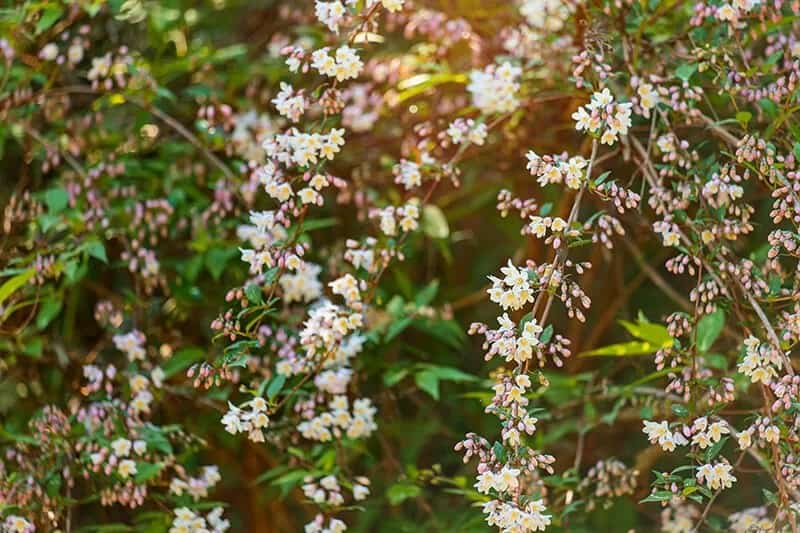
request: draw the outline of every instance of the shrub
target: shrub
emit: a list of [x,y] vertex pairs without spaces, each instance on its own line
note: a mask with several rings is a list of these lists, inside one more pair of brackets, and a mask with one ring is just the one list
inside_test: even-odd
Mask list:
[[799,245],[798,3],[754,0],[680,2],[322,0],[257,4],[242,1],[46,0],[17,2],[0,11],[0,146],[5,204],[0,249],[0,443],[0,515],[3,531],[409,531],[508,531],[796,531],[800,507],[800,384],[792,354],[800,338]]

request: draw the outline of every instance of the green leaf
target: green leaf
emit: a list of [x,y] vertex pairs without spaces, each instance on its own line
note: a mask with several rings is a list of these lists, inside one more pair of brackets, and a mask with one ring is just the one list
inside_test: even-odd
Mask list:
[[724,328],[725,320],[725,315],[723,309],[717,308],[713,313],[703,316],[698,322],[696,333],[696,341],[697,347],[700,352],[704,352],[708,351],[719,336]]
[[42,337],[34,337],[27,340],[22,349],[23,353],[37,359],[42,357],[44,346],[44,342]]
[[161,366],[166,379],[188,368],[194,363],[205,359],[206,352],[198,347],[187,347],[179,350]]
[[409,373],[409,368],[397,367],[395,368],[391,368],[386,371],[383,376],[383,380],[384,384],[388,387],[394,386],[405,378]]
[[698,69],[697,65],[690,64],[684,63],[676,69],[675,75],[684,82],[688,82],[691,77]]
[[507,458],[507,453],[501,442],[495,441],[493,445],[492,450],[495,456],[500,463],[505,463]]
[[52,299],[44,301],[38,313],[36,320],[36,325],[37,329],[42,330],[58,315],[62,307],[62,302],[59,300]]
[[707,463],[713,459],[719,454],[729,438],[724,436],[720,441],[716,443],[707,449],[705,455],[705,459]]
[[612,171],[606,171],[599,175],[594,181],[594,186],[598,186],[605,182],[608,177],[610,176],[611,172]]
[[672,345],[672,339],[668,332],[666,327],[660,324],[646,322],[640,319],[636,324],[625,320],[620,320],[620,324],[632,335],[637,338],[659,347],[666,347]]
[[215,280],[219,280],[223,272],[228,261],[238,253],[237,249],[232,247],[215,247],[208,251],[205,257],[205,264],[209,272]]
[[254,283],[251,283],[245,286],[245,294],[249,302],[256,304],[262,303],[263,299],[263,293],[261,287]]
[[425,370],[415,375],[415,383],[420,389],[426,392],[437,401],[439,398],[439,377],[433,372],[429,370]]
[[137,471],[135,478],[135,482],[139,484],[155,478],[164,467],[164,463],[137,463],[136,467]]
[[680,404],[673,404],[671,408],[672,412],[676,415],[680,417],[685,417],[689,415],[689,411],[688,410],[684,405]]
[[552,324],[548,324],[541,333],[539,337],[539,341],[544,344],[547,344],[551,339],[553,335],[554,331]]
[[43,11],[36,25],[35,31],[36,35],[39,35],[51,27],[62,16],[64,9],[59,5],[48,5]]
[[172,446],[163,429],[152,426],[144,426],[141,430],[143,439],[147,444],[148,451],[150,449],[159,451],[165,454],[172,454],[173,450]]
[[653,344],[645,341],[630,341],[632,342],[621,343],[610,345],[582,353],[578,356],[583,357],[606,356],[624,357],[651,354],[658,350],[659,346]]
[[391,505],[398,505],[407,499],[417,497],[421,492],[421,488],[416,485],[405,483],[398,483],[393,485],[387,490],[386,495]]
[[741,126],[746,128],[748,124],[752,118],[752,113],[745,111],[737,112],[735,117]]
[[274,399],[282,389],[286,381],[286,375],[282,374],[277,374],[271,381],[267,389],[267,396],[269,400]]
[[422,226],[423,232],[431,238],[440,239],[444,239],[448,237],[450,233],[449,225],[443,211],[437,206],[433,204],[429,204],[423,207],[422,216]]
[[44,201],[48,208],[49,213],[54,215],[59,213],[67,207],[69,198],[66,190],[59,188],[55,188],[49,189],[44,193]]
[[338,219],[331,217],[329,218],[325,218],[306,220],[303,223],[301,230],[303,233],[334,226],[338,224]]
[[670,491],[656,491],[640,501],[639,503],[658,502],[669,501],[675,495]]
[[104,263],[108,264],[108,259],[105,247],[103,243],[99,241],[91,241],[86,244],[86,249],[89,255],[99,260]]
[[7,280],[0,288],[0,306],[12,294],[28,282],[35,274],[35,268],[30,268]]
[[387,330],[385,337],[385,342],[389,342],[392,340],[410,325],[413,320],[413,317],[409,317],[407,316],[394,321],[390,324]]
[[427,305],[431,303],[435,297],[438,291],[439,287],[439,280],[432,280],[425,288],[418,292],[415,298],[415,303],[419,306],[423,306]]
[[452,367],[425,364],[421,365],[426,371],[435,375],[439,380],[446,381],[460,382],[479,381],[477,377]]

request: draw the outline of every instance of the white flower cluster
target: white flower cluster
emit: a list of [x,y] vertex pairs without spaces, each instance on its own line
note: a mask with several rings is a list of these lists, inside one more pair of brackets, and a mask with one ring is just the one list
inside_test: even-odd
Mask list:
[[657,422],[649,421],[645,420],[643,431],[648,437],[649,441],[653,444],[658,444],[663,450],[671,452],[675,450],[677,446],[686,446],[689,442],[685,436],[679,431],[672,432],[667,421]]
[[644,432],[652,444],[658,444],[663,450],[671,452],[675,450],[677,446],[684,446],[690,444],[687,437],[691,437],[691,444],[697,445],[701,449],[705,449],[717,443],[722,439],[723,435],[730,434],[730,429],[725,423],[720,421],[709,423],[706,417],[696,418],[691,426],[684,426],[683,431],[677,431],[673,432],[667,422],[644,421]]
[[262,397],[257,397],[237,407],[230,403],[228,412],[222,417],[221,421],[228,433],[235,435],[239,433],[247,433],[250,441],[257,442],[265,442],[264,430],[268,427],[270,421],[267,415],[267,403]]
[[641,112],[644,117],[649,118],[650,116],[650,111],[655,108],[659,101],[659,97],[654,87],[651,83],[641,82],[635,87],[638,100],[638,104],[641,109]]
[[310,310],[308,319],[304,322],[304,326],[300,333],[300,341],[306,348],[307,358],[312,361],[317,353],[324,358],[336,352],[344,338],[363,324],[363,316],[359,313],[351,313],[330,302],[323,302]]
[[323,287],[319,279],[322,268],[318,265],[311,263],[302,263],[294,273],[284,273],[279,279],[279,283],[281,287],[283,299],[288,303],[295,302],[311,302],[319,298],[322,294]]
[[326,370],[319,373],[314,379],[314,383],[319,390],[334,395],[338,395],[345,394],[353,373],[352,369],[346,367],[342,367],[335,370]]
[[778,371],[783,367],[783,360],[781,352],[768,343],[763,343],[753,336],[749,336],[744,342],[746,349],[746,354],[742,361],[738,366],[738,371],[750,378],[752,383],[760,382],[766,385],[772,382],[772,380],[778,376]]
[[589,103],[579,108],[572,116],[576,123],[576,131],[586,131],[592,134],[599,134],[602,129],[600,140],[601,144],[613,145],[618,139],[619,135],[626,135],[632,123],[631,119],[632,103],[616,103],[608,88],[604,88],[602,91],[594,93]]
[[402,232],[410,232],[416,230],[419,226],[419,218],[420,214],[418,201],[413,199],[400,207],[389,206],[383,209],[375,210],[374,215],[380,218],[380,228],[383,233],[390,237],[396,236],[398,232],[398,224]]
[[183,507],[174,510],[175,516],[168,533],[223,533],[230,528],[230,522],[223,518],[223,507],[216,507],[204,517],[200,514],[187,508]]
[[[522,328],[521,334],[517,338],[516,334],[517,326],[509,317],[507,313],[497,318],[501,327],[496,331],[501,334],[492,344],[491,353],[497,353],[508,361],[524,362],[532,358],[534,349],[541,344],[539,336],[543,330],[535,318],[527,321]],[[519,393],[519,397],[512,392],[513,400],[521,402],[525,400],[524,404],[528,402],[522,395],[525,388],[530,386],[529,376],[521,375],[515,379],[522,389]],[[495,386],[503,387],[503,383],[499,383]]]
[[721,176],[715,173],[704,185],[702,189],[702,194],[712,207],[717,208],[724,207],[737,200],[743,197],[744,191],[743,187],[735,183],[731,182],[731,176]]
[[[295,128],[291,128],[287,132],[276,135],[263,143],[267,156],[288,166],[294,164],[304,167],[316,164],[322,159],[332,160],[344,144],[344,129],[332,129],[326,134],[300,132]],[[271,192],[269,186],[279,177],[274,166],[270,168],[265,168],[260,175],[260,180],[265,187],[266,193],[282,202],[289,198],[287,197],[282,199]]]
[[739,512],[731,514],[728,519],[730,523],[730,532],[736,533],[765,532],[774,530],[774,520],[767,517],[767,507],[757,507],[745,509]]
[[344,255],[344,259],[350,263],[354,268],[358,269],[362,268],[370,273],[374,273],[377,269],[377,264],[375,260],[375,252],[374,248],[378,241],[373,237],[366,237],[363,247],[357,240],[349,239],[346,242],[347,249]]
[[318,514],[313,521],[305,525],[304,530],[305,533],[342,533],[347,530],[346,524],[341,520],[334,518],[330,518],[327,526],[323,525],[325,524],[323,515]]
[[65,59],[71,65],[76,65],[81,62],[85,55],[84,46],[79,42],[73,42],[67,49],[66,57],[60,55],[60,51],[59,46],[55,43],[51,42],[44,45],[37,56],[45,61],[55,61],[59,64],[63,64]]
[[726,21],[731,23],[735,23],[743,16],[761,4],[761,0],[735,0],[731,3],[724,3],[717,8],[716,15],[717,19],[721,21]]
[[473,144],[480,146],[484,144],[488,133],[488,129],[486,123],[477,123],[472,119],[468,119],[458,118],[450,124],[446,132],[454,144],[458,145],[466,143]]
[[255,248],[240,248],[242,260],[250,265],[250,272],[254,274],[261,273],[264,267],[270,268],[276,264],[269,248],[275,241],[286,238],[285,227],[279,223],[274,211],[263,211],[259,212],[251,211],[250,216],[251,225],[242,225],[237,228],[237,235],[243,240],[249,241]]
[[538,238],[542,238],[546,235],[548,230],[553,234],[563,234],[568,228],[567,222],[563,219],[559,217],[544,217],[533,215],[525,229],[525,233],[534,235]]
[[482,71],[475,70],[470,73],[470,82],[467,86],[467,90],[471,93],[474,106],[486,113],[507,113],[515,110],[519,104],[517,93],[520,86],[517,80],[522,72],[521,68],[514,66],[508,61],[499,66],[491,65]]
[[23,517],[16,515],[10,515],[2,522],[2,531],[10,533],[33,533],[36,529],[32,523]]
[[355,49],[344,44],[336,50],[333,57],[329,53],[329,48],[324,48],[317,50],[312,53],[312,61],[311,65],[322,74],[326,76],[335,78],[339,82],[358,77],[364,66]]
[[669,247],[678,247],[680,244],[680,235],[678,226],[672,222],[666,221],[657,221],[653,223],[653,229],[656,234],[661,234],[664,246]]
[[520,12],[525,18],[528,24],[534,28],[551,32],[555,32],[561,30],[564,26],[565,21],[570,17],[570,4],[562,0],[523,0],[520,5]]
[[499,527],[501,533],[525,533],[531,531],[544,531],[551,523],[551,515],[543,514],[546,509],[542,499],[529,502],[523,509],[512,503],[493,500],[484,504],[483,511],[487,516],[487,524]]
[[297,122],[301,118],[305,111],[306,107],[305,99],[302,94],[295,94],[294,90],[291,84],[281,82],[280,87],[280,91],[272,101],[279,113],[293,122]]
[[[111,448],[115,456],[119,458],[128,457],[132,449],[137,455],[141,455],[145,453],[147,449],[147,445],[145,441],[141,440],[132,441],[126,438],[122,437],[111,442]],[[93,459],[96,454],[92,454]]]
[[501,268],[501,273],[505,276],[501,279],[491,275],[487,277],[492,283],[492,287],[487,290],[490,297],[491,301],[500,305],[504,311],[511,309],[515,311],[523,307],[526,303],[533,302],[533,296],[534,292],[529,280],[528,271],[524,268],[519,268],[513,265],[509,259],[507,266]]
[[333,294],[339,295],[343,297],[348,307],[355,310],[360,310],[361,306],[361,290],[366,290],[367,284],[363,281],[359,282],[352,274],[347,273],[328,284]]
[[[318,483],[313,482],[313,478],[307,477],[302,488],[304,495],[312,501],[318,504],[326,503],[335,506],[341,505],[344,501],[341,487],[336,477],[331,474],[320,479]],[[370,493],[369,487],[370,481],[364,477],[357,477],[352,485],[353,500],[359,501],[364,500]]]
[[552,183],[560,183],[564,180],[570,189],[580,189],[586,182],[586,173],[585,169],[589,163],[586,159],[578,155],[571,157],[565,161],[544,160],[535,152],[531,150],[525,155],[528,159],[527,169],[534,176],[536,176],[536,181],[543,187]]
[[733,466],[724,462],[720,462],[715,464],[705,464],[699,467],[696,476],[698,482],[705,483],[708,488],[712,490],[719,490],[725,488],[730,488],[737,479],[731,473]]
[[327,1],[316,0],[315,5],[315,14],[318,20],[327,26],[329,30],[335,33],[339,32],[339,26],[343,20],[347,12],[345,7],[339,0]]
[[422,175],[420,169],[420,165],[414,162],[405,159],[401,159],[400,163],[393,168],[393,172],[396,177],[395,182],[404,186],[407,191],[415,187],[419,187],[422,182]]
[[133,330],[125,334],[114,335],[112,339],[116,348],[125,353],[130,361],[140,360],[144,360],[146,355],[144,344],[146,342],[146,338],[144,334],[137,330]]
[[319,480],[319,486],[308,478],[302,488],[304,495],[312,501],[318,504],[326,503],[333,506],[338,506],[345,502],[342,493],[341,487],[336,477],[332,475],[328,475]]
[[739,447],[743,450],[750,448],[753,444],[753,437],[756,431],[758,431],[759,445],[779,444],[781,437],[781,433],[779,427],[773,424],[769,417],[763,417],[758,419],[748,428],[738,434],[737,439]]
[[209,490],[215,486],[221,479],[218,467],[214,465],[209,466],[204,466],[199,477],[190,477],[186,480],[177,477],[172,479],[170,485],[170,493],[180,496],[185,492],[189,494],[195,501],[208,496]]
[[297,428],[306,439],[323,442],[329,441],[344,434],[349,438],[354,439],[366,438],[378,428],[374,420],[374,416],[377,411],[369,398],[356,399],[353,403],[352,414],[349,409],[349,402],[346,396],[340,395],[332,398],[328,405],[329,411],[324,412],[307,421],[301,422]]
[[236,153],[241,156],[247,161],[263,164],[265,154],[262,145],[265,140],[276,133],[276,125],[272,116],[265,113],[259,114],[251,110],[244,113],[234,115],[234,128],[231,134],[231,142]]
[[698,445],[700,449],[705,449],[720,441],[723,435],[730,433],[730,430],[726,424],[722,422],[716,422],[709,424],[706,417],[701,417],[695,420],[691,428],[692,436],[692,444]]
[[[400,11],[403,7],[405,0],[379,0],[384,8],[391,12],[395,12]],[[370,4],[374,3],[374,0],[370,0]]]
[[489,494],[490,490],[494,490],[499,493],[515,491],[519,487],[519,482],[518,478],[520,474],[520,469],[511,468],[507,465],[499,472],[486,471],[482,473],[477,477],[477,481],[474,486],[478,492],[485,494]]

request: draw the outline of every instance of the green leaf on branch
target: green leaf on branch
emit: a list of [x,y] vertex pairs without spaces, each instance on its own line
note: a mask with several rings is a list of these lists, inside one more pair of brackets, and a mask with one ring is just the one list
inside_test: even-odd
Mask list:
[[718,308],[713,313],[703,316],[698,322],[696,333],[696,342],[698,350],[703,353],[709,350],[717,339],[723,330],[725,322],[725,315],[723,310]]
[[630,342],[614,344],[581,353],[580,357],[608,356],[623,357],[652,354],[658,350],[659,346],[653,344],[645,341],[630,341]]
[[418,387],[429,394],[433,398],[438,401],[439,397],[439,377],[434,373],[429,370],[425,370],[415,375],[415,382]]
[[391,505],[396,506],[408,499],[417,497],[421,493],[421,489],[419,486],[406,483],[398,483],[393,485],[387,490],[386,495]]

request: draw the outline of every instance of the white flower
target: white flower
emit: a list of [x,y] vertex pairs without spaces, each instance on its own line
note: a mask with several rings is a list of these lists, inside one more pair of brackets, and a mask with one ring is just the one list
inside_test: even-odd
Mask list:
[[40,50],[39,55],[40,58],[46,61],[53,61],[57,58],[59,51],[58,46],[54,43],[48,43]]
[[730,488],[737,479],[731,474],[732,468],[730,464],[720,462],[715,464],[706,464],[699,467],[696,475],[698,482],[705,483],[710,490],[718,490],[724,488]]
[[35,531],[35,526],[25,518],[17,515],[9,515],[2,524],[2,531],[10,533],[30,533]]
[[737,17],[737,13],[735,9],[731,5],[726,3],[719,7],[717,11],[716,16],[719,20],[723,21],[734,22]]
[[280,87],[280,91],[272,101],[279,113],[293,122],[297,122],[302,116],[305,111],[305,98],[300,94],[295,95],[293,87],[289,83],[281,82]]
[[67,53],[67,57],[69,62],[74,65],[80,63],[84,56],[84,47],[78,44],[72,44],[68,49]]
[[395,12],[401,10],[404,4],[405,0],[381,0],[381,4],[382,4],[384,8],[391,12]]
[[357,501],[361,501],[365,499],[370,493],[370,491],[368,487],[364,485],[357,483],[353,485],[352,493],[353,491],[353,498]]
[[315,13],[319,21],[327,26],[333,32],[338,34],[339,26],[347,12],[343,4],[339,0],[329,1],[325,1],[317,0],[315,4]]
[[406,190],[420,186],[422,182],[422,176],[419,165],[411,161],[402,159],[398,165],[396,165],[393,171],[396,177],[395,182],[404,186]]
[[364,65],[357,54],[356,50],[346,45],[343,45],[335,51],[334,57],[330,56],[328,52],[328,48],[317,50],[312,53],[312,61],[311,65],[322,74],[329,77],[333,77],[340,82],[349,79],[358,77]]
[[482,71],[472,71],[467,89],[472,95],[474,105],[485,113],[507,113],[516,109],[520,105],[516,95],[520,84],[516,81],[522,72],[520,68],[511,65],[511,63],[505,62],[499,66],[491,65]]
[[133,475],[137,474],[137,468],[135,462],[131,460],[124,460],[119,463],[117,471],[120,476],[124,479],[126,479]]
[[111,444],[114,454],[118,457],[127,457],[131,451],[132,445],[131,441],[124,438],[120,438],[115,440]]

